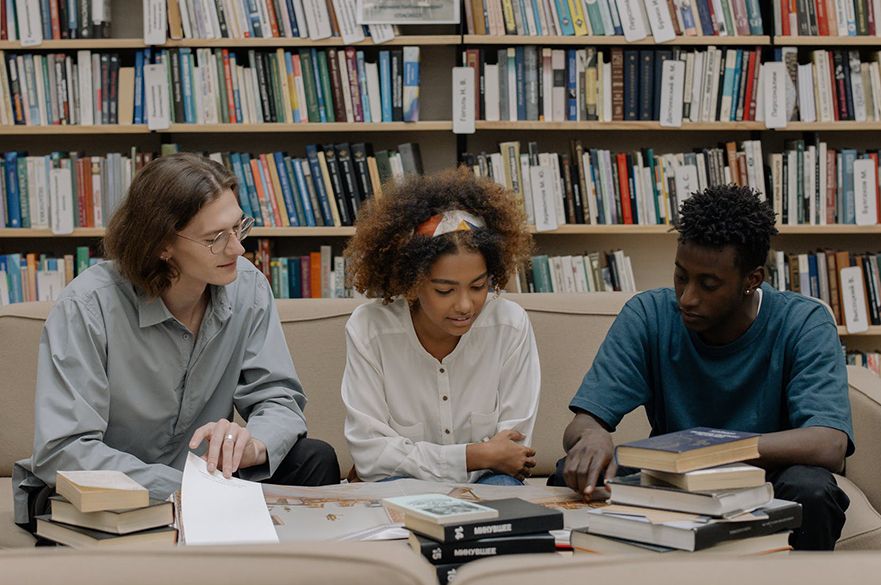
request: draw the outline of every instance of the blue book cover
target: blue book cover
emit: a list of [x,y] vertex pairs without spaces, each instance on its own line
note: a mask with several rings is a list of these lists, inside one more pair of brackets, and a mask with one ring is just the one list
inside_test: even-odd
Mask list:
[[7,300],[11,302],[11,294],[10,279],[8,271],[7,260],[5,255],[0,255],[0,279],[3,279],[7,286],[7,294],[10,296]]
[[[53,38],[50,14],[51,14],[50,3],[50,0],[45,0],[41,0],[40,5],[42,26],[43,30],[42,33],[44,40],[52,40]],[[23,6],[24,3],[19,3],[19,6]],[[56,0],[51,0],[53,2]]]
[[746,441],[757,445],[759,434],[755,433],[738,431],[717,429],[706,427],[696,427],[679,431],[673,432],[623,444],[616,447],[616,458],[627,451],[627,449],[633,449],[663,452],[674,454],[682,454],[705,448]]
[[294,164],[290,156],[286,155],[284,157],[285,169],[290,183],[294,206],[298,221],[298,226],[308,226],[302,203],[302,200],[296,180],[296,176],[294,170]]
[[186,47],[179,48],[179,62],[181,82],[181,90],[184,108],[184,118],[186,123],[195,123],[196,119],[195,105],[195,101],[193,93],[193,80],[191,68],[191,49]]
[[855,149],[841,149],[843,168],[842,172],[843,186],[843,199],[842,204],[843,218],[839,223],[852,224],[856,224],[855,211],[854,163],[857,158],[857,153]]
[[736,54],[731,96],[732,98],[732,104],[729,119],[729,121],[736,121],[736,116],[738,104],[740,85],[741,78],[743,73],[744,59],[744,51],[737,49]]
[[7,218],[6,227],[11,228],[18,228],[22,227],[21,218],[21,212],[20,195],[18,181],[18,165],[17,161],[18,153],[13,151],[5,153],[5,163],[6,198]]
[[[291,51],[284,51],[284,61],[286,72],[289,78],[293,79],[293,64]],[[299,123],[304,121],[300,115],[300,107],[292,108],[292,115],[294,123]],[[290,88],[296,94],[296,86]]]
[[302,288],[301,261],[300,257],[287,257],[289,289],[290,298],[302,298]]
[[292,165],[294,172],[296,182],[303,207],[304,214],[306,218],[306,224],[310,227],[316,227],[316,222],[310,199],[309,192],[301,166],[301,159],[292,159]]
[[26,228],[31,228],[30,209],[30,202],[28,178],[27,161],[25,156],[22,156],[17,159],[17,167],[19,203],[21,222],[21,227]]
[[[566,94],[567,98],[567,111],[566,119],[575,122],[578,118],[577,72],[577,49],[567,49],[567,66],[566,70],[567,78],[567,90]],[[519,112],[519,106],[520,96],[518,95],[518,114]],[[518,94],[524,93],[518,91]]]
[[820,298],[819,287],[819,277],[817,260],[817,256],[814,254],[808,254],[809,275],[810,289],[810,296],[816,298]]
[[[367,76],[366,72],[364,52],[360,50],[356,52],[356,58],[357,76],[361,98],[362,105],[363,119],[364,123],[379,122],[372,119],[370,108],[369,94],[367,84]],[[416,74],[416,82],[417,88],[419,81],[419,73],[417,69]],[[405,75],[406,77],[406,68]]]
[[518,11],[520,15],[520,22],[523,30],[522,35],[535,35],[535,31],[531,30],[529,26],[528,18],[526,12],[528,9],[526,6],[527,2],[519,1],[513,2],[514,10]]
[[280,298],[289,299],[290,295],[289,270],[288,263],[286,258],[279,258],[278,266],[279,274]]
[[601,184],[597,173],[598,169],[598,161],[596,149],[589,149],[590,169],[591,178],[590,179],[595,187],[595,196],[597,207],[597,223],[601,224],[605,223],[605,208],[603,198],[601,195]]
[[714,36],[714,31],[710,15],[709,2],[713,0],[696,0],[692,4],[696,4],[700,26],[704,36]]
[[262,221],[258,224],[256,224],[259,214],[255,215],[251,207],[249,194],[242,168],[241,157],[239,153],[233,152],[229,154],[233,172],[237,179],[238,185],[238,198],[244,214],[255,219],[255,225],[262,225]]
[[[283,220],[279,217],[275,217],[275,211],[272,204],[271,198],[273,197],[271,184],[269,176],[268,170],[260,159],[255,156],[257,170],[260,176],[254,176],[255,182],[259,179],[264,188],[264,194],[267,200],[265,205],[266,211],[269,217],[265,218],[267,225],[274,227],[283,227]],[[283,210],[279,210],[280,214]]]
[[532,256],[532,267],[534,288],[534,292],[553,293],[553,289],[551,276],[549,259],[547,255]]
[[276,164],[277,170],[289,221],[291,226],[298,227],[300,226],[299,220],[296,213],[296,208],[294,202],[294,195],[292,190],[290,178],[288,174],[283,154],[277,151],[273,153],[273,157]]
[[7,255],[7,268],[10,303],[24,302],[24,295],[21,271],[21,266],[22,260],[21,254],[16,253]]
[[516,73],[515,73],[517,92],[517,120],[527,120],[526,101],[526,82],[525,59],[524,46],[517,46],[515,50],[515,59]]
[[391,70],[390,53],[386,50],[379,51],[379,66],[380,86],[382,113],[382,122],[390,122],[393,120],[392,107],[392,91]]
[[608,4],[608,8],[612,22],[614,31],[614,35],[619,36],[623,36],[623,28],[620,21],[620,17],[618,13],[617,6],[612,0]]
[[750,34],[755,35],[763,35],[763,23],[760,4],[759,5],[759,0],[747,0],[746,5],[750,30]]
[[313,71],[312,71],[317,99],[319,112],[320,122],[327,122],[328,118],[325,98],[324,93],[324,86],[322,82],[322,77],[319,68],[318,52],[315,48],[311,48],[310,51],[312,67]]
[[651,180],[650,180],[653,204],[655,211],[656,224],[664,224],[661,214],[661,209],[663,205],[660,201],[661,195],[658,183],[656,179],[656,172],[653,148],[644,149],[643,160],[647,161],[647,165],[649,169]]
[[143,109],[144,81],[144,51],[135,51],[135,68],[134,91],[134,101],[133,124],[144,124],[143,116],[144,108]]
[[294,6],[294,0],[286,0],[286,7],[291,25],[292,32],[292,36],[296,38],[300,36],[299,27],[300,29],[300,23],[297,22],[296,16],[296,12]]
[[257,4],[257,0],[247,0],[247,18],[245,19],[248,23],[249,30],[252,37],[258,38],[264,36],[263,34],[260,17],[260,13]]
[[241,153],[242,170],[245,180],[245,184],[250,202],[251,207],[255,221],[255,225],[262,227],[268,225],[269,218],[264,218],[262,212],[250,163],[250,155],[246,153]]
[[[233,91],[234,107],[236,115],[236,119],[238,123],[242,123],[243,117],[241,93],[241,89],[236,80],[237,76],[233,75]],[[230,70],[235,72],[237,65],[237,58],[234,52],[230,51],[229,54]]]
[[20,83],[27,83],[27,89],[31,99],[27,100],[30,102],[31,121],[32,125],[37,123],[35,121],[40,120],[39,102],[37,96],[35,64],[32,53],[28,53],[24,55],[24,65],[25,71],[23,75],[20,70]]
[[325,226],[334,226],[334,221],[323,179],[323,175],[317,155],[317,147],[313,144],[308,144],[306,148],[307,159],[311,169],[311,175],[321,209],[321,213]]
[[538,2],[531,2],[532,9],[534,22],[536,27],[536,31],[534,31],[536,36],[541,36],[544,34],[542,28],[540,20],[541,20],[540,9]]
[[[726,59],[722,85],[722,99],[728,98],[732,98],[734,79],[734,69],[736,66],[728,67],[730,60]],[[734,172],[735,168],[731,170]]]
[[556,4],[560,28],[563,35],[568,36],[574,36],[575,33],[567,0],[554,0]]

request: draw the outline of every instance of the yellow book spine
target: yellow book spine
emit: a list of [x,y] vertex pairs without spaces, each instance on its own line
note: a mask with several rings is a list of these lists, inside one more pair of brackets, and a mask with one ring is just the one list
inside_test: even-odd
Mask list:
[[570,11],[572,22],[574,28],[575,36],[587,36],[589,33],[586,23],[585,15],[583,10],[583,6],[581,0],[568,0],[568,4]]

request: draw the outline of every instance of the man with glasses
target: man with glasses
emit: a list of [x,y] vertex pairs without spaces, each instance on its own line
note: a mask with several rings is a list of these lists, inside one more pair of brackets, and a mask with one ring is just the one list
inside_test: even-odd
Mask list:
[[[339,467],[332,446],[306,436],[305,397],[288,351],[269,285],[262,273],[243,257],[242,243],[254,223],[238,206],[235,177],[221,165],[197,155],[184,153],[153,160],[135,177],[127,197],[110,222],[103,243],[108,260],[83,272],[65,289],[47,319],[38,351],[34,451],[31,458],[17,462],[13,474],[17,523],[33,532],[33,518],[46,510],[58,470],[112,469],[124,472],[149,489],[152,498],[164,499],[180,487],[183,467],[190,449],[204,456],[209,469],[250,480],[293,485],[321,485],[339,482]],[[244,427],[232,421],[234,409],[248,422]]]

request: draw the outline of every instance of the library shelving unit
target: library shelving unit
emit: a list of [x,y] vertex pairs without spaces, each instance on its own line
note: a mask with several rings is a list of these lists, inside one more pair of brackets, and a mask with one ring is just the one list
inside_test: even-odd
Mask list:
[[[780,151],[784,140],[796,133],[828,132],[829,141],[844,145],[856,137],[867,145],[881,133],[881,122],[790,123],[783,130],[768,130],[759,122],[684,123],[681,128],[664,128],[657,122],[501,122],[477,121],[473,135],[452,134],[452,67],[460,64],[465,47],[536,45],[547,47],[599,46],[762,47],[766,59],[776,46],[823,47],[834,46],[881,47],[881,37],[776,37],[770,36],[680,37],[658,46],[651,37],[631,44],[621,37],[501,36],[461,34],[454,26],[418,27],[420,34],[402,34],[383,46],[421,46],[420,123],[228,124],[203,125],[173,124],[166,130],[153,132],[136,125],[40,127],[0,126],[1,150],[26,150],[31,154],[45,154],[57,150],[79,150],[91,155],[125,151],[134,146],[147,151],[159,151],[161,144],[176,143],[182,150],[267,152],[281,149],[302,156],[305,144],[342,140],[371,142],[375,148],[389,148],[404,142],[419,142],[426,173],[453,166],[464,152],[493,152],[500,140],[538,141],[542,151],[565,151],[570,139],[578,138],[587,146],[622,151],[651,145],[659,152],[686,152],[697,146],[711,146],[725,140],[762,139],[764,154]],[[676,234],[664,225],[564,225],[553,231],[534,233],[540,251],[549,255],[621,248],[630,256],[639,289],[670,285]],[[0,41],[0,51],[37,51],[116,50],[123,56],[145,47],[141,34],[141,10],[133,10],[131,0],[112,0],[112,38],[47,41],[36,47],[22,47],[18,42]],[[825,225],[782,226],[772,246],[797,253],[823,246],[862,251],[878,242],[881,226]],[[69,253],[75,245],[97,244],[104,232],[103,228],[79,228],[67,235],[55,235],[49,230],[0,229],[0,253],[25,251]],[[337,254],[355,230],[350,227],[278,228],[254,228],[253,237],[273,238],[278,255],[307,253],[329,243]],[[340,38],[317,41],[282,38],[262,39],[170,40],[163,47],[254,49],[345,46]],[[849,348],[876,349],[881,338],[881,326],[860,335],[848,335],[843,327],[839,329]],[[769,11],[764,14],[765,30],[774,30]],[[366,41],[355,46],[374,47],[372,42]]]

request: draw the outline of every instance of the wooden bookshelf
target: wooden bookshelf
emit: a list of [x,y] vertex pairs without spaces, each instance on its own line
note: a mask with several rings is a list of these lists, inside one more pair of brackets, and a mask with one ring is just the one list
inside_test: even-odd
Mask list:
[[846,326],[838,326],[838,332],[839,336],[881,336],[881,326],[870,326],[867,331],[859,333],[848,333]]
[[877,121],[856,121],[847,120],[843,121],[821,122],[799,122],[797,121],[789,122],[785,128],[776,129],[776,131],[813,132],[821,131],[828,132],[826,131],[838,132],[842,131],[853,132],[876,132],[881,131],[881,122]]
[[147,134],[151,132],[146,125],[132,125],[110,124],[106,125],[47,125],[43,126],[23,125],[0,125],[0,135],[14,136],[67,135],[97,135],[112,134],[116,135],[135,134]]
[[[248,237],[349,237],[355,234],[355,227],[254,227]],[[77,237],[100,238],[105,235],[105,228],[77,228],[68,234],[57,234],[47,229],[4,228],[0,228],[0,238],[64,238]]]
[[[458,45],[461,40],[461,35],[403,35],[381,44],[376,44],[371,39],[349,45],[343,42],[342,38],[336,37],[315,41],[299,38],[195,39],[169,40],[164,45],[151,45],[156,49],[185,47],[196,48],[273,48],[296,47],[338,47],[342,46],[369,47],[403,46],[407,45],[434,46]],[[0,41],[0,50],[77,50],[84,49],[95,50],[140,49],[148,47],[141,38],[116,38],[112,39],[93,39],[47,40],[39,45],[23,47],[19,41]]]
[[672,132],[693,131],[755,131],[766,129],[763,122],[725,122],[685,123],[680,127],[664,127],[657,121],[616,121],[612,122],[584,121],[475,121],[475,130],[499,130],[566,131],[588,130],[599,131],[637,131],[641,132],[650,131]]
[[881,37],[874,36],[776,36],[772,38],[775,46],[804,46],[827,47],[856,46],[877,46],[881,45]]
[[771,42],[770,37],[761,35],[753,36],[681,36],[664,43],[656,43],[651,36],[639,41],[629,42],[622,36],[552,36],[494,35],[463,35],[462,42],[466,45],[532,45],[601,46],[629,45],[648,46],[764,46],[769,46]]
[[782,225],[777,227],[781,235],[858,235],[881,234],[881,225],[869,225],[865,226],[840,224],[832,224],[828,225]]

